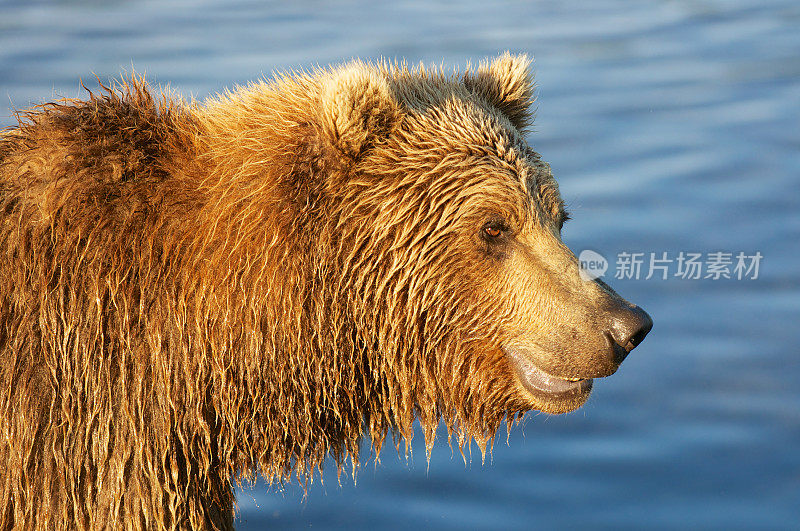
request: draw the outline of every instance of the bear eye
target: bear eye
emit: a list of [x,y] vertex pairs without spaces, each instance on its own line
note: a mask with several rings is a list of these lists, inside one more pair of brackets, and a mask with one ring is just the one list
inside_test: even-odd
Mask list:
[[499,227],[493,226],[489,226],[484,229],[485,233],[489,236],[495,238],[493,237],[498,237],[502,232],[502,231]]
[[500,237],[506,229],[502,223],[496,222],[490,222],[483,226],[482,232],[484,236],[489,239],[496,239]]

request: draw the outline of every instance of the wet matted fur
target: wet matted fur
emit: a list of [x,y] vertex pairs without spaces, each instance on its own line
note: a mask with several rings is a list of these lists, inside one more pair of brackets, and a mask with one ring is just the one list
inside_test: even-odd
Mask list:
[[526,308],[511,295],[512,286],[491,266],[503,253],[477,237],[486,217],[502,212],[518,226],[556,234],[564,218],[563,205],[548,168],[526,144],[521,132],[530,119],[532,84],[526,58],[506,56],[462,73],[359,63],[256,83],[200,104],[152,94],[143,80],[135,77],[90,95],[85,101],[67,100],[34,108],[0,136],[0,464],[0,527],[45,528],[232,528],[235,480],[261,474],[271,482],[313,475],[326,457],[357,462],[360,440],[368,436],[377,452],[390,433],[400,445],[418,418],[430,443],[442,418],[460,445],[474,439],[483,449],[500,425],[534,406],[515,381],[501,345]]

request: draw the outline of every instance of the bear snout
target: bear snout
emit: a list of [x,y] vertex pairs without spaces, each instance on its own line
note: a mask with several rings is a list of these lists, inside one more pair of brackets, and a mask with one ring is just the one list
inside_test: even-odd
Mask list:
[[612,312],[608,329],[605,333],[612,353],[614,364],[618,366],[636,346],[640,344],[652,328],[653,322],[650,316],[641,308],[635,305],[625,305],[619,304]]

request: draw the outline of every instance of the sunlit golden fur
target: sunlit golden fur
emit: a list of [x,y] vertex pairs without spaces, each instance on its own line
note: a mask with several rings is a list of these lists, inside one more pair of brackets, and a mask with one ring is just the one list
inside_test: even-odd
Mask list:
[[518,302],[502,269],[493,266],[499,256],[479,236],[485,220],[501,214],[518,229],[557,238],[563,206],[549,169],[525,143],[521,131],[529,123],[532,86],[526,58],[506,56],[459,74],[401,66],[359,63],[252,84],[200,104],[153,96],[143,80],[134,78],[90,95],[86,101],[66,100],[21,113],[19,126],[3,131],[0,141],[0,528],[231,528],[234,522],[232,481],[261,474],[270,481],[312,477],[327,456],[358,463],[359,442],[366,436],[378,452],[389,434],[401,445],[410,438],[417,418],[430,445],[441,419],[460,446],[474,439],[483,450],[500,425],[536,405],[518,387],[501,348],[538,311]]

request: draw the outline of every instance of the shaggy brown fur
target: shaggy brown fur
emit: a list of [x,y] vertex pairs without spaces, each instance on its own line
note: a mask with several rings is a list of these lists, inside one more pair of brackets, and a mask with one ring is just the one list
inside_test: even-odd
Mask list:
[[441,418],[461,445],[474,438],[483,449],[502,422],[538,405],[519,386],[502,348],[523,322],[538,319],[546,309],[531,309],[511,295],[514,285],[495,264],[508,253],[478,236],[487,219],[555,240],[565,213],[549,169],[521,138],[533,92],[526,59],[507,56],[455,77],[436,71],[352,63],[344,67],[254,84],[200,105],[154,98],[142,79],[134,79],[81,100],[44,105],[20,116],[20,124],[0,136],[0,464],[0,528],[232,528],[234,510],[233,481],[261,474],[271,480],[313,476],[328,455],[357,462],[360,439],[367,435],[378,452],[390,431],[400,441],[411,438],[414,418],[419,419],[430,444]]

